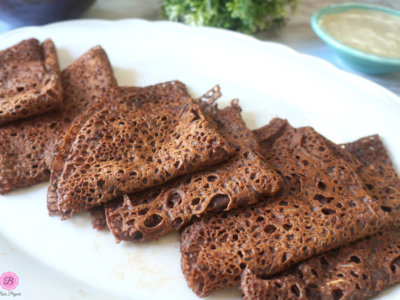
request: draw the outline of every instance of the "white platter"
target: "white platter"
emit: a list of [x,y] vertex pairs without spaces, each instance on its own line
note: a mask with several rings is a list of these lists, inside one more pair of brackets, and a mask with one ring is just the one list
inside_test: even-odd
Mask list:
[[[0,50],[33,36],[40,40],[51,37],[57,46],[61,65],[65,67],[74,59],[94,45],[100,44],[108,53],[120,85],[146,85],[169,80],[178,79],[186,83],[194,95],[198,96],[217,83],[221,85],[223,95],[221,106],[227,105],[232,98],[239,98],[244,117],[250,128],[262,126],[275,116],[286,118],[295,126],[310,125],[337,143],[350,141],[370,134],[379,133],[390,151],[398,171],[400,164],[400,99],[392,93],[371,82],[339,70],[319,59],[299,54],[285,46],[256,40],[247,36],[221,30],[205,28],[192,28],[167,22],[149,22],[140,20],[63,22],[41,27],[28,27],[16,30],[0,36]],[[198,299],[187,286],[180,269],[180,256],[177,234],[171,234],[157,242],[140,244],[124,243],[116,245],[110,232],[97,232],[91,228],[89,216],[82,214],[62,223],[57,217],[48,217],[46,209],[46,183],[34,187],[17,191],[0,197],[0,274],[7,271],[16,272],[20,279],[20,284],[14,292],[21,292],[23,299]],[[233,299],[241,296],[237,289],[229,289],[218,293],[209,299]],[[400,288],[395,287],[381,295],[381,299],[400,299]]]

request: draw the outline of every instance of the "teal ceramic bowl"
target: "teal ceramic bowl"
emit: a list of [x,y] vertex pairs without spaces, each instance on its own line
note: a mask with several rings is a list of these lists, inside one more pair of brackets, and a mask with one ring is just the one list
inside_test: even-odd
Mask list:
[[325,7],[313,14],[311,18],[311,25],[316,34],[333,49],[336,54],[348,65],[352,68],[358,71],[369,74],[380,74],[400,71],[400,59],[383,57],[378,55],[370,54],[347,45],[339,41],[326,32],[320,25],[320,21],[321,17],[327,14],[333,14],[355,9],[372,10],[394,15],[400,16],[400,11],[390,9],[378,6],[359,4],[340,4],[338,5],[333,5]]

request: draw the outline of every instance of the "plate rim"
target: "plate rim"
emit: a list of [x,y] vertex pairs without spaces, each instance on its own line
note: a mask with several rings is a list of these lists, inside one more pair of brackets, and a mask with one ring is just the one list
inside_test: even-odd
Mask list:
[[262,40],[255,37],[234,31],[220,28],[201,26],[190,26],[182,23],[163,20],[148,20],[140,18],[128,18],[115,20],[101,19],[87,19],[70,20],[55,22],[43,25],[20,27],[4,33],[0,35],[0,40],[31,30],[36,31],[49,28],[53,28],[78,24],[82,26],[88,25],[92,25],[96,23],[100,25],[112,26],[116,24],[119,25],[126,23],[130,23],[145,24],[145,26],[159,26],[159,25],[171,27],[174,29],[183,30],[206,31],[210,34],[216,34],[225,36],[227,38],[240,39],[248,43],[252,43],[260,47],[270,47],[279,48],[287,54],[298,57],[303,60],[310,60],[319,65],[335,73],[335,75],[342,77],[347,77],[347,79],[362,85],[366,84],[373,88],[378,89],[378,92],[386,95],[385,99],[400,107],[400,96],[379,84],[369,79],[356,74],[351,73],[345,70],[340,69],[331,63],[319,57],[308,54],[302,53],[284,44],[266,40]]

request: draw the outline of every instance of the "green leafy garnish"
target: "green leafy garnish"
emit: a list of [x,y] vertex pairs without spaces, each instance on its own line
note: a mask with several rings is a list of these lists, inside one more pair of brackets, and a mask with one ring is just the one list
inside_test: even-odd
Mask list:
[[290,14],[294,12],[299,0],[165,0],[163,6],[163,12],[165,17],[172,21],[178,21],[190,25],[211,26],[235,30],[251,34],[263,30],[268,29],[274,26],[284,24]]

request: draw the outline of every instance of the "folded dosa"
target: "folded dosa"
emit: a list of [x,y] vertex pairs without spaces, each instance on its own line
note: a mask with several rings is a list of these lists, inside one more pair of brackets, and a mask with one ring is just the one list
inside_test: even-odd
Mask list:
[[201,172],[186,175],[166,184],[141,193],[125,195],[123,200],[110,203],[106,205],[106,216],[108,226],[117,240],[126,240],[143,241],[157,238],[170,232],[180,229],[194,218],[210,213],[231,209],[256,203],[265,196],[275,194],[279,187],[280,176],[264,161],[259,153],[259,146],[253,134],[247,127],[241,116],[241,109],[235,100],[230,106],[221,110],[207,100],[199,102],[205,112],[217,122],[219,130],[231,143],[236,148],[236,153],[227,161]]
[[51,213],[58,211],[66,218],[76,212],[88,209],[116,199],[126,193],[132,193],[165,183],[181,175],[193,172],[228,159],[233,152],[233,148],[218,131],[213,121],[206,116],[186,91],[186,87],[181,82],[169,82],[134,90],[121,92],[108,106],[93,114],[76,130],[70,130],[64,140],[70,140],[61,147],[60,155],[55,156],[52,179],[47,200],[52,203]]
[[54,156],[53,151],[54,145],[58,143],[73,121],[77,118],[89,107],[96,104],[109,101],[103,94],[108,90],[116,87],[116,83],[111,66],[106,54],[102,48],[98,46],[91,49],[76,60],[62,72],[63,94],[63,106],[60,110],[47,113],[30,119],[22,120],[7,124],[0,127],[0,193],[5,193],[9,191],[47,181],[50,177],[50,170]]
[[[299,299],[364,299],[374,296],[382,290],[400,281],[400,229],[395,224],[376,234],[312,258],[270,278],[263,278],[256,276],[247,268],[242,276],[241,287],[245,299]],[[360,139],[352,143],[344,144],[343,148],[353,154],[369,171],[374,173],[388,184],[388,188],[398,189],[400,181],[389,157],[378,134]],[[390,201],[388,198],[383,201]]]
[[[242,271],[248,267],[256,276],[271,276],[295,264],[318,254],[376,233],[385,226],[393,222],[393,213],[398,210],[400,197],[394,190],[387,191],[382,185],[389,186],[371,173],[368,178],[368,169],[347,151],[329,141],[309,127],[293,128],[285,120],[275,119],[267,126],[256,131],[265,158],[281,175],[285,182],[281,190],[274,199],[247,209],[226,212],[204,218],[185,229],[181,235],[182,270],[189,285],[199,296],[204,296],[217,289],[233,285],[238,285]],[[390,193],[390,197],[380,196],[366,186],[372,180],[377,185],[375,190]]]
[[60,108],[63,102],[61,78],[56,50],[53,42],[49,39],[40,44],[38,40],[34,39],[28,39],[0,52],[0,125],[17,120],[24,119]]

